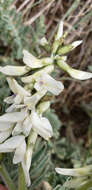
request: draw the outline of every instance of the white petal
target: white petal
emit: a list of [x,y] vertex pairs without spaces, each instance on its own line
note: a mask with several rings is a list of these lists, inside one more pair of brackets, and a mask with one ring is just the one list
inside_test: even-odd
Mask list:
[[22,102],[23,98],[23,96],[21,96],[18,94],[17,94],[14,100],[15,105],[16,104],[20,104]]
[[33,146],[36,142],[37,136],[37,132],[32,129],[29,136],[28,140],[28,144],[31,145],[33,144]]
[[13,96],[10,96],[4,99],[4,102],[8,103],[6,104],[10,104],[14,103],[14,101],[15,95],[11,95]]
[[42,57],[41,62],[43,66],[53,64],[53,57],[44,57],[46,58],[43,58]]
[[39,71],[35,73],[32,75],[25,77],[22,78],[22,82],[27,83],[29,83],[37,79],[42,73],[46,73],[50,74],[54,69],[54,65],[51,65],[47,66]]
[[57,31],[56,40],[57,40],[61,38],[63,34],[63,21],[61,20],[59,24],[58,33]]
[[21,95],[22,96],[30,96],[30,93],[24,89],[21,85],[20,86],[14,78],[13,81],[13,82],[17,91],[17,93]]
[[29,97],[25,97],[24,100],[24,104],[28,106],[30,108],[28,109],[32,109],[31,110],[35,108],[36,105],[42,97],[46,94],[47,90],[42,90],[42,91],[35,93],[33,96]]
[[47,74],[42,74],[42,76],[40,76],[37,80],[37,81],[34,86],[35,89],[39,91],[43,89],[44,87],[46,89],[55,95],[59,95],[60,93],[60,91],[61,93],[64,88],[63,84],[61,82],[57,81]]
[[29,170],[31,165],[32,157],[33,150],[32,146],[28,146],[26,152],[26,167],[29,172]]
[[45,139],[48,140],[51,136],[52,138],[53,133],[51,124],[50,123],[47,118],[40,118],[36,112],[34,111],[32,111],[31,116],[31,122],[32,120],[33,127],[37,133]]
[[25,117],[25,112],[14,112],[12,113],[7,113],[1,116],[0,117],[0,122],[10,122],[14,123],[15,122],[22,121]]
[[69,70],[68,68],[68,73],[69,73],[71,77],[76,78],[74,79],[84,80],[92,78],[92,73],[78,70],[70,68]]
[[30,93],[24,89],[21,85],[19,85],[15,79],[11,78],[8,77],[7,79],[9,86],[13,93],[14,91],[15,94],[19,94],[21,96],[30,96]]
[[73,49],[80,45],[83,41],[81,40],[77,41],[76,41],[72,43]]
[[0,144],[0,152],[11,152],[15,150],[13,149],[15,149],[20,146],[20,145],[24,140],[25,137],[22,135],[18,136],[16,136],[12,137],[7,140],[2,144]]
[[16,149],[13,160],[13,163],[16,164],[23,161],[25,155],[26,149],[26,144],[25,140],[21,143],[23,144],[19,144],[21,145]]
[[68,63],[61,61],[63,60],[59,60],[57,63],[61,69],[62,69],[67,72],[70,76],[76,79],[83,80],[89,79],[92,78],[92,73],[78,70],[74,69],[67,64]]
[[10,88],[15,95],[17,94],[17,90],[13,81],[13,78],[7,77],[7,81],[9,85]]
[[28,117],[24,120],[22,128],[23,132],[23,134],[27,137],[29,134],[32,127],[32,125],[30,117]]
[[21,105],[15,105],[15,108],[19,109],[20,108],[24,108],[26,106],[23,104],[19,104]]
[[4,141],[11,135],[12,129],[8,129],[7,131],[1,132],[0,133],[0,143],[2,143]]
[[39,42],[41,46],[44,46],[48,44],[48,42],[46,38],[44,37],[42,38],[41,38],[40,42]]
[[89,165],[81,168],[67,169],[61,168],[57,168],[55,169],[57,173],[64,175],[75,176],[80,176],[78,177],[83,176],[81,177],[85,176],[92,175],[92,165]]
[[5,131],[13,127],[13,124],[9,122],[0,122],[0,131]]
[[12,104],[12,105],[8,107],[5,111],[5,112],[9,113],[7,112],[11,112],[15,111],[15,104]]
[[41,114],[45,112],[50,106],[50,101],[48,101],[40,103],[37,107],[37,113]]
[[27,169],[25,161],[26,160],[22,161],[22,166],[24,173],[26,184],[28,187],[31,185],[30,177],[29,172]]
[[59,168],[55,168],[56,172],[62,175],[77,176],[74,170],[75,169],[71,169]]
[[13,136],[18,135],[21,133],[22,133],[22,128],[23,122],[18,122],[15,126],[12,132],[12,134]]
[[25,64],[32,68],[39,68],[43,66],[41,63],[41,61],[34,56],[26,50],[23,50],[23,54],[24,54],[23,60]]
[[7,75],[12,76],[20,76],[28,72],[29,71],[27,67],[25,66],[6,66],[4,67],[0,67],[0,72],[1,72]]

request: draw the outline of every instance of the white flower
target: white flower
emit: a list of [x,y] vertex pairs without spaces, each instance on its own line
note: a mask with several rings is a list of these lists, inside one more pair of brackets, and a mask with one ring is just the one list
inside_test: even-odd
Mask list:
[[36,79],[36,84],[35,82],[34,88],[38,91],[42,91],[40,90],[45,89],[55,95],[59,95],[60,91],[61,93],[64,88],[63,84],[61,82],[57,81],[50,76],[50,75],[43,73],[41,76]]
[[30,177],[29,172],[27,169],[26,163],[25,162],[25,158],[22,162],[22,166],[24,173],[26,184],[28,187],[31,185]]
[[12,128],[9,129],[1,132],[0,130],[0,143],[1,143],[7,139],[11,134],[12,132]]
[[[23,161],[24,159],[24,158],[26,151],[26,145],[25,138],[17,148],[16,147],[15,153],[13,159],[13,163],[16,164]],[[15,137],[17,137],[16,135]],[[12,138],[14,138],[13,136]]]
[[4,103],[5,102],[9,104],[13,104],[5,110],[7,111],[5,112],[15,112],[17,108],[18,110],[20,108],[21,109],[25,107],[24,102],[24,98],[25,96],[29,97],[32,95],[27,91],[23,88],[23,87],[19,85],[15,79],[11,78],[8,77],[7,80],[10,88],[14,94],[14,95],[8,97],[4,99]]
[[13,159],[13,163],[16,164],[21,162],[24,172],[26,183],[29,187],[30,185],[30,181],[29,170],[28,170],[26,165],[25,164],[25,163],[26,149],[27,151],[26,147],[25,136],[21,135],[17,135],[17,136],[12,137],[5,141],[4,143],[0,144],[0,152],[15,152],[14,155]]
[[46,38],[45,37],[41,38],[41,40],[39,42],[41,46],[44,46],[48,44],[48,42]]
[[24,121],[23,124],[22,128],[23,132],[23,134],[27,137],[29,134],[31,130],[32,126],[32,125],[31,121],[30,116],[27,116]]
[[80,45],[83,41],[81,40],[77,41],[76,41],[71,44],[73,46],[72,50],[73,49]]
[[37,107],[37,112],[39,115],[45,112],[50,106],[50,101],[48,101],[40,103]]
[[30,116],[27,112],[24,119],[25,120],[20,121],[22,122],[17,122],[16,125],[15,124],[13,131],[12,129],[12,134],[13,136],[21,134],[21,133],[25,135],[23,136],[27,137],[29,134],[31,130],[32,126]]
[[92,78],[92,73],[78,70],[76,69],[71,68],[67,63],[61,60],[58,60],[57,63],[61,69],[62,69],[67,72],[70,76],[76,79],[83,80],[84,80]]
[[42,137],[47,140],[51,137],[53,136],[53,132],[52,127],[48,119],[40,116],[38,116],[38,114],[34,111],[31,112],[31,117],[32,127],[37,133],[38,134]]
[[76,78],[74,79],[84,80],[92,78],[92,73],[83,71],[81,71],[74,69],[70,68],[68,71],[68,73],[69,73],[71,77]]
[[24,104],[29,107],[27,108],[31,110],[35,109],[36,104],[38,103],[41,98],[45,95],[47,91],[44,89],[36,93],[30,97],[25,97],[24,100]]
[[47,66],[39,71],[31,75],[26,77],[22,77],[21,81],[22,79],[22,82],[26,83],[30,83],[34,81],[43,73],[45,73],[50,74],[54,69],[54,65],[51,65]]
[[22,112],[17,112],[7,113],[1,116],[0,117],[0,123],[4,123],[4,125],[6,121],[8,125],[8,123],[13,123],[18,122],[24,120],[25,116],[25,112],[21,111]]
[[30,181],[30,177],[29,172],[31,164],[33,149],[33,148],[37,138],[37,133],[32,130],[28,138],[28,142],[26,150],[24,162],[23,160],[22,165],[23,168],[26,181],[27,186],[30,186],[31,182]]
[[5,131],[6,131],[12,127],[12,125],[11,121],[9,122],[4,122],[4,120],[1,122],[0,120],[0,132]]
[[[22,132],[23,128],[21,127],[20,129],[20,124],[21,126],[24,120],[25,122],[25,119],[27,115],[26,111],[27,110],[23,109],[19,112],[13,112],[4,114],[1,116],[0,117],[0,136],[1,134],[3,135],[2,139],[6,138],[5,139],[9,137],[11,133],[14,134],[12,133],[16,133],[16,135],[20,134]],[[20,130],[22,128],[21,132]]]
[[22,135],[18,135],[20,136],[15,136],[10,138],[4,142],[5,143],[0,144],[0,152],[12,152],[17,148],[18,148],[23,141],[24,141],[25,137]]
[[52,58],[46,57],[48,58],[39,59],[34,56],[26,50],[23,50],[23,56],[24,54],[23,60],[25,64],[31,68],[35,68],[33,69],[38,68],[40,68],[46,65],[52,64],[53,62]]
[[92,165],[88,165],[90,166],[86,166],[81,168],[78,168],[74,169],[76,168],[72,169],[60,168],[55,168],[56,172],[62,175],[76,176],[78,177],[83,176],[92,175]]
[[0,65],[0,72],[2,72],[4,74],[11,76],[19,76],[23,75],[29,71],[31,69],[26,67],[27,66],[7,66],[1,67]]
[[58,31],[56,36],[56,40],[58,40],[62,37],[63,33],[63,21],[61,20],[59,24],[59,26]]

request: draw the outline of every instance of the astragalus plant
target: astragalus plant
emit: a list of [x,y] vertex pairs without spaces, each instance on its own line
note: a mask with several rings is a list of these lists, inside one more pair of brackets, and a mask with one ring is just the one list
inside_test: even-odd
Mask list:
[[[24,66],[9,66],[0,67],[0,72],[6,75],[6,79],[9,85],[12,95],[3,100],[10,106],[5,110],[6,113],[0,117],[0,152],[3,153],[10,152],[14,152],[13,164],[21,163],[24,173],[26,184],[29,187],[31,184],[29,172],[31,164],[33,150],[38,136],[39,135],[47,141],[52,137],[53,139],[53,130],[51,124],[47,118],[43,117],[43,113],[50,107],[50,101],[45,101],[43,97],[48,97],[50,93],[56,96],[62,92],[64,88],[63,83],[52,78],[51,74],[55,69],[55,65],[56,65],[63,70],[69,74],[72,78],[83,80],[87,79],[92,78],[92,73],[85,72],[83,71],[79,71],[70,67],[67,63],[67,56],[65,56],[66,53],[72,50],[76,47],[82,43],[82,41],[77,41],[72,43],[68,45],[64,45],[64,39],[67,34],[63,34],[63,23],[61,20],[56,36],[51,46],[45,38],[41,39],[40,44],[48,51],[49,49],[49,57],[37,58],[26,50],[23,50],[23,58]],[[18,83],[20,76],[21,84]]]

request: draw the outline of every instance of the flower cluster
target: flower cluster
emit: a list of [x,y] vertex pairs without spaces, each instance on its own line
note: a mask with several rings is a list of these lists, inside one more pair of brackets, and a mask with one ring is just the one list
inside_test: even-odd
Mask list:
[[[0,152],[14,152],[13,163],[16,164],[21,162],[25,177],[26,183],[30,187],[30,180],[29,171],[31,163],[33,149],[38,135],[42,136],[46,141],[53,136],[53,132],[51,124],[47,118],[43,117],[43,113],[48,109],[50,105],[50,101],[43,101],[43,97],[49,92],[56,96],[58,95],[63,91],[64,87],[62,82],[58,81],[51,77],[51,72],[54,71],[54,65],[57,64],[58,66],[69,74],[74,78],[83,80],[87,79],[92,78],[92,73],[85,72],[76,70],[71,68],[66,62],[67,58],[64,54],[72,50],[77,46],[81,44],[81,40],[68,45],[64,46],[62,41],[64,37],[63,34],[63,23],[61,20],[58,31],[53,44],[50,57],[41,58],[39,59],[34,56],[26,50],[23,50],[23,60],[26,66],[10,66],[0,67],[0,71],[7,76],[7,81],[12,92],[12,95],[8,97],[4,100],[10,106],[6,109],[6,113],[0,117]],[[44,39],[40,41],[42,46],[48,46],[48,41]],[[17,76],[24,76],[20,78],[23,85],[22,87],[15,78]],[[31,70],[33,74],[29,74]],[[22,75],[26,74],[26,76]]]

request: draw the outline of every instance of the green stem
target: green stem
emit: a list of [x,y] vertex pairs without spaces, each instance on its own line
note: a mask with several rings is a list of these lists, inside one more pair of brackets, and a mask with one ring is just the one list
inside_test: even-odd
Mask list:
[[0,169],[0,174],[4,182],[8,188],[10,190],[16,190],[16,188],[12,180],[9,175],[9,174],[6,169],[4,164],[2,163],[1,162]]
[[21,164],[19,164],[18,171],[19,176],[18,181],[18,190],[27,190],[27,189],[24,176],[23,170]]

